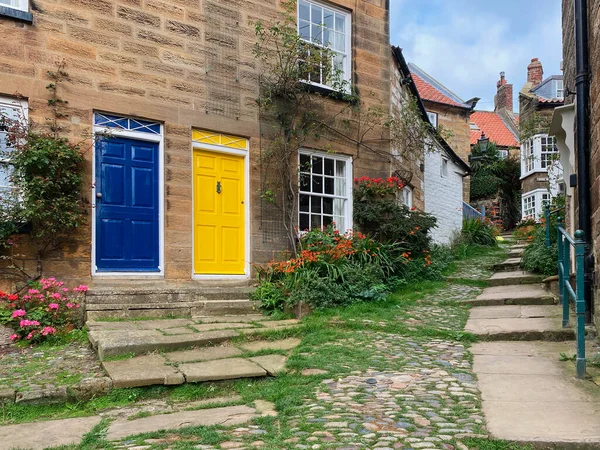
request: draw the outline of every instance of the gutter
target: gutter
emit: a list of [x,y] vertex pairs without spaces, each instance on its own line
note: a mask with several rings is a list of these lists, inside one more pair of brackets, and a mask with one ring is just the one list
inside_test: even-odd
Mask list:
[[588,27],[588,7],[587,0],[574,0],[575,13],[576,77],[576,87],[577,103],[576,107],[577,149],[577,183],[579,228],[583,231],[586,244],[585,269],[586,322],[590,321],[593,313],[592,290],[592,280],[594,269],[594,263],[590,245],[592,241],[591,226],[590,163],[590,129],[589,125],[590,99]]

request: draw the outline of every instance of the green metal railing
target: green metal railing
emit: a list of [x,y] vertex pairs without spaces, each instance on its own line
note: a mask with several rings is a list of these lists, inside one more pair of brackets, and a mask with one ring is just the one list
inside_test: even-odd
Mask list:
[[[581,229],[575,232],[573,237],[564,229],[561,217],[557,217],[559,297],[563,310],[562,326],[566,328],[569,324],[570,312],[570,304],[571,298],[575,304],[576,320],[576,333],[577,345],[576,368],[577,378],[581,379],[585,378],[586,370],[585,343],[585,312],[586,308],[585,295],[585,286],[584,262],[586,245],[584,233]],[[550,248],[551,226],[551,215],[559,210],[551,211],[547,205],[546,210],[546,246]],[[575,251],[575,290],[571,284],[571,246]]]

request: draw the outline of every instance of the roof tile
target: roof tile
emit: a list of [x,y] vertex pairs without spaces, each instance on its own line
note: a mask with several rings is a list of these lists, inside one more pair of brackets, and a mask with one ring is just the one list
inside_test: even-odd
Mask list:
[[412,71],[412,76],[416,86],[422,99],[431,101],[460,107],[466,106],[457,102],[445,95],[433,86],[424,80],[418,75]]
[[490,141],[501,147],[520,147],[517,138],[507,126],[498,113],[486,111],[474,111],[470,117],[470,121],[478,126],[479,130],[471,130],[471,135],[470,137],[471,145],[476,145],[478,140],[481,136],[482,131],[490,140]]

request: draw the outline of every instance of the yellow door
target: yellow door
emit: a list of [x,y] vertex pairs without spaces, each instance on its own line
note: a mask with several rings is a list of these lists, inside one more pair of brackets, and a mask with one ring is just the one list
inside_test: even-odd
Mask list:
[[194,150],[194,157],[194,247],[194,269],[196,274],[211,274],[236,275],[245,273],[245,250],[244,157],[201,150]]

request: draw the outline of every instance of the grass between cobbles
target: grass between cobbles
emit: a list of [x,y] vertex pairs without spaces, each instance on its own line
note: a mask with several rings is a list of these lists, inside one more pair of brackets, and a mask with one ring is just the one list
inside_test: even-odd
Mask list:
[[[265,442],[264,450],[288,448],[284,441],[294,436],[287,423],[324,379],[345,377],[354,372],[361,372],[371,368],[390,371],[399,369],[406,363],[401,358],[393,362],[375,359],[367,348],[372,333],[394,334],[425,342],[433,338],[458,342],[469,346],[476,338],[463,330],[468,314],[468,306],[455,306],[452,300],[432,301],[427,299],[443,291],[453,283],[484,288],[477,280],[466,277],[459,282],[429,281],[412,283],[393,293],[385,301],[357,304],[341,309],[318,311],[305,318],[299,327],[285,330],[266,330],[259,334],[243,335],[233,340],[233,345],[256,340],[275,340],[293,337],[301,338],[303,342],[291,353],[286,366],[287,372],[273,378],[247,379],[213,383],[187,384],[173,387],[159,386],[145,388],[115,389],[107,395],[87,402],[58,405],[25,406],[17,404],[0,406],[0,420],[3,424],[92,415],[112,408],[127,407],[158,399],[173,404],[180,404],[183,411],[186,402],[238,395],[242,401],[227,403],[252,405],[254,400],[265,400],[274,403],[279,414],[277,418],[263,417],[252,422],[268,432],[259,438]],[[211,445],[228,440],[230,429],[219,427],[192,427],[181,430],[153,433],[132,437],[131,442],[142,444],[144,439],[176,436],[178,441],[167,445],[176,450],[191,448],[199,443]],[[434,321],[409,326],[404,320],[420,308],[432,306],[451,308],[457,315],[457,324],[449,329],[441,329]],[[449,276],[471,265],[479,267],[482,259],[487,266],[499,261],[507,254],[503,245],[500,249],[489,250],[477,249],[455,263],[445,275]],[[108,422],[104,421],[87,435],[81,445],[64,448],[73,449],[112,449],[113,445],[102,438]],[[473,441],[474,448],[481,444],[480,450],[513,449],[494,445],[493,440]],[[304,376],[299,373],[310,368],[326,370],[327,374]],[[313,432],[318,429],[318,424],[301,422],[299,426]],[[166,446],[155,444],[151,449],[160,449]],[[201,407],[216,406],[208,402]],[[253,355],[266,354],[262,352],[247,353]],[[514,447],[521,450],[528,447]]]

